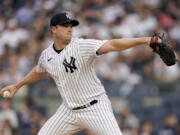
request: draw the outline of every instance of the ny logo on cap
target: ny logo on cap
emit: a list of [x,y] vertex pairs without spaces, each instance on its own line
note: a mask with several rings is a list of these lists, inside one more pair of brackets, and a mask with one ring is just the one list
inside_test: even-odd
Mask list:
[[67,11],[66,16],[69,20],[70,19],[72,18],[72,14],[68,12]]

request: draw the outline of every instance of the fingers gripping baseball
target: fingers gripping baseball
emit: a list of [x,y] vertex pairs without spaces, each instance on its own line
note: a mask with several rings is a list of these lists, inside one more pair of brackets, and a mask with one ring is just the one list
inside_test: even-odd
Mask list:
[[0,91],[0,95],[4,97],[5,98],[12,98],[14,96],[18,89],[15,85],[11,85],[9,86],[8,86],[4,88]]

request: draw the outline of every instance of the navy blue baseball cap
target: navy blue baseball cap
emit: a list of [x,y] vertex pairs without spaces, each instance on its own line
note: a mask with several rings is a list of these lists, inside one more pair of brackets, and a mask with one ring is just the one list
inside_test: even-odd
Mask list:
[[67,12],[61,12],[63,13],[58,13],[52,16],[51,20],[50,21],[50,26],[62,25],[67,23],[71,23],[73,27],[79,25],[79,21],[76,20],[71,18],[69,13]]

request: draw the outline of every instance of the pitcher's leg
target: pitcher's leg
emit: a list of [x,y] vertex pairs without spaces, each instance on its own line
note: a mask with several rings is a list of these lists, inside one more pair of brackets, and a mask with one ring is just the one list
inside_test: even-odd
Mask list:
[[70,111],[63,105],[61,105],[61,106],[58,110],[44,125],[40,130],[38,134],[39,135],[73,135],[71,134],[75,133],[82,129],[76,125],[76,120],[71,111]]
[[105,102],[100,101],[100,103],[98,103],[90,107],[91,111],[87,111],[83,113],[80,113],[79,117],[82,118],[84,124],[88,126],[88,128],[94,132],[98,135],[122,135],[122,134],[116,120],[114,115],[111,109],[110,104],[109,104]]

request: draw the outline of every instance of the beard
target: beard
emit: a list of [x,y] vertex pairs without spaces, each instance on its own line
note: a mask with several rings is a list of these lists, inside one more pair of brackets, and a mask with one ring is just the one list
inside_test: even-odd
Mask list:
[[65,44],[69,44],[72,38],[72,36],[70,37],[66,37],[68,38],[64,39],[63,43]]
[[65,45],[65,46],[69,44],[72,38],[72,36],[68,35],[55,35],[55,37],[54,37],[56,40],[57,41],[61,44]]
[[66,39],[62,42],[65,44],[69,44],[71,40],[71,37],[70,39]]

